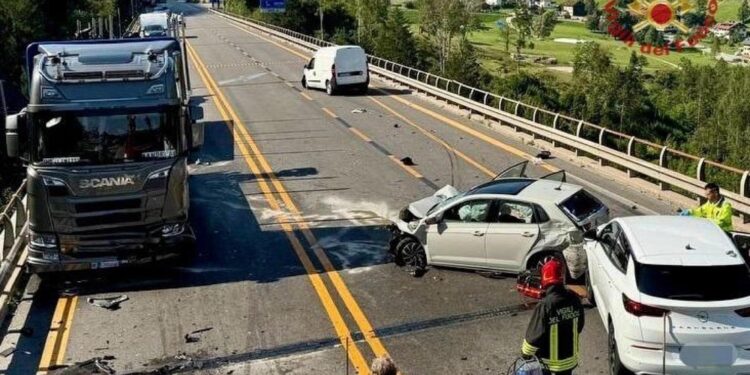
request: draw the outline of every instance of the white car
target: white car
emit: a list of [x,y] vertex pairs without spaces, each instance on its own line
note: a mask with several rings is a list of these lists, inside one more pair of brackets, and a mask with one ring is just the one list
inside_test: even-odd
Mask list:
[[585,237],[592,240],[585,243],[589,264],[587,283],[591,302],[596,305],[608,333],[610,374],[662,374],[663,369],[668,374],[750,374],[750,270],[729,236],[713,223],[705,219],[673,216],[640,216],[615,219],[597,229],[586,233]]
[[303,68],[302,86],[306,88],[312,88],[325,89],[328,94],[333,95],[345,88],[353,88],[363,93],[367,91],[369,83],[369,77],[367,57],[364,50],[360,46],[349,45],[345,46],[326,47],[318,49],[312,58]]
[[390,250],[397,264],[407,266],[412,275],[419,276],[431,265],[513,273],[536,267],[548,256],[563,256],[566,248],[574,248],[582,256],[571,255],[586,264],[582,247],[582,231],[594,227],[609,220],[609,209],[581,187],[564,182],[565,174],[561,171],[539,179],[527,178],[524,173],[527,161],[507,169],[494,180],[461,193],[451,186],[444,187],[431,196],[411,204],[400,213],[398,218],[392,220]]

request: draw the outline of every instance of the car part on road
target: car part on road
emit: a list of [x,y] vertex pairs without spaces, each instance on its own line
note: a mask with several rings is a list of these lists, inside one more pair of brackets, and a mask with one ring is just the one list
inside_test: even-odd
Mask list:
[[352,109],[351,113],[356,114],[366,113],[368,111],[364,108],[358,108],[353,110]]
[[80,375],[101,374],[112,375],[117,372],[111,367],[109,362],[110,362],[116,358],[113,356],[107,356],[94,358],[69,366],[63,365],[48,373],[51,375]]
[[543,375],[543,365],[536,356],[529,359],[521,358],[516,359],[511,365],[506,372],[506,375]]
[[405,157],[399,160],[403,163],[401,164],[403,164],[407,166],[414,166],[416,165],[412,159],[411,157]]
[[199,342],[200,340],[200,334],[207,332],[213,329],[213,327],[207,327],[209,328],[205,328],[193,331],[184,335],[185,343],[192,343]]
[[119,309],[121,303],[126,301],[130,298],[126,295],[122,295],[117,297],[95,298],[87,298],[87,302],[91,305],[103,308],[114,311]]
[[542,150],[535,156],[538,158],[544,160],[550,159],[551,157],[551,152],[547,150]]

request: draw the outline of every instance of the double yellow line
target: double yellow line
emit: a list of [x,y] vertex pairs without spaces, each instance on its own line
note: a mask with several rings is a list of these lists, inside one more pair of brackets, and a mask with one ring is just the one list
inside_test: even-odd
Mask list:
[[[194,49],[188,41],[187,50],[223,119],[234,124],[232,130],[242,155],[251,172],[256,176],[260,188],[271,209],[285,213],[276,217],[276,222],[280,225],[305,269],[308,277],[331,321],[341,343],[346,349],[349,358],[357,372],[366,374],[368,366],[363,354],[355,344],[350,330],[323,280],[324,274],[344,304],[375,356],[387,356],[388,352],[375,333],[374,329],[337,271],[302,216],[300,211],[283,185],[275,175],[272,168],[241,120],[234,110]],[[314,265],[297,236],[296,231],[301,233],[312,249],[317,259],[324,268],[322,273]]]
[[78,300],[78,296],[67,296],[59,299],[55,308],[51,325],[40,361],[39,372],[44,373],[51,370],[57,365],[62,364],[64,360],[73,319]]

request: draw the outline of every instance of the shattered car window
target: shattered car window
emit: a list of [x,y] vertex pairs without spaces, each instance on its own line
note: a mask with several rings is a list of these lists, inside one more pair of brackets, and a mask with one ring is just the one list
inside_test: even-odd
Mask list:
[[474,222],[486,222],[488,215],[490,205],[490,201],[486,200],[476,200],[472,201],[469,201],[452,208],[446,211],[444,218],[447,221]]
[[449,205],[459,199],[463,197],[466,193],[461,193],[438,203],[434,206],[428,210],[427,215],[431,215],[430,214],[439,210]]
[[514,202],[501,202],[498,210],[496,222],[501,223],[533,223],[533,212],[532,207],[526,204]]

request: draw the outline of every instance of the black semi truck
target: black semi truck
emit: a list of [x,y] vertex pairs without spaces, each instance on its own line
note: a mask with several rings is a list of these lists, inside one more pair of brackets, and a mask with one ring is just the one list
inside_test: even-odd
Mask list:
[[6,147],[8,156],[21,158],[27,166],[27,183],[29,218],[27,266],[31,272],[65,271],[109,268],[155,261],[192,253],[195,246],[195,237],[188,221],[189,198],[187,161],[189,151],[202,143],[202,108],[190,105],[187,61],[179,42],[171,38],[35,43],[27,48],[27,70],[29,74],[29,104],[24,110],[6,119]]

